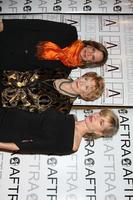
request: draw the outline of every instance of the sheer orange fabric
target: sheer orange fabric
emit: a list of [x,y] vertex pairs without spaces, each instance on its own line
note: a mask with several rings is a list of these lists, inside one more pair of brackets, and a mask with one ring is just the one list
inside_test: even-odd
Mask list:
[[81,40],[77,40],[69,46],[62,49],[59,46],[52,42],[47,41],[39,43],[39,45],[37,47],[37,55],[38,59],[43,60],[60,60],[65,66],[72,67],[77,67],[83,65],[83,62],[81,60],[79,55],[81,50],[84,46],[84,45]]

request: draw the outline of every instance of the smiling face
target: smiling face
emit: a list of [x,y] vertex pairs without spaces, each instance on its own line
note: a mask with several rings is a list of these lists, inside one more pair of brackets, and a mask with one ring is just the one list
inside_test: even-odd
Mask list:
[[72,82],[72,87],[71,85],[73,92],[74,90],[74,93],[81,96],[82,97],[87,96],[87,94],[88,94],[95,90],[96,86],[96,82],[95,81],[92,77],[86,76],[80,76],[82,77],[78,78]]
[[89,72],[85,74],[79,78],[75,80],[71,83],[71,88],[72,92],[82,99],[86,101],[93,101],[99,98],[102,94],[104,90],[105,83],[104,82],[104,78],[100,76],[95,72]]
[[80,53],[80,57],[82,61],[94,64],[95,63],[97,63],[101,61],[102,59],[103,61],[103,53],[94,47],[93,47],[89,45],[88,45],[82,49]]
[[99,136],[103,136],[103,134],[104,130],[109,129],[107,128],[111,127],[111,125],[106,117],[102,116],[98,111],[97,113],[95,113],[87,117],[86,116],[85,122],[89,132],[94,133]]

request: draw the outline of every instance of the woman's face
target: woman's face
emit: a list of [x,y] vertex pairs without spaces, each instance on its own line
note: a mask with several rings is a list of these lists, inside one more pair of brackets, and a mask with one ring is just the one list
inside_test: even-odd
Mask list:
[[81,77],[76,79],[76,80],[73,81],[71,86],[73,91],[74,91],[74,93],[81,96],[81,97],[85,96],[91,92],[95,90],[96,85],[95,80],[92,79],[92,77],[86,76],[81,76]]
[[103,131],[111,126],[110,125],[110,124],[106,118],[107,117],[101,116],[99,112],[95,113],[85,118],[85,122],[87,127],[89,128],[87,129],[93,133],[97,134],[97,135],[101,136],[103,135]]
[[80,53],[80,57],[82,61],[90,63],[94,64],[92,63],[97,63],[103,60],[103,53],[94,47],[93,47],[89,45],[88,45],[82,49]]

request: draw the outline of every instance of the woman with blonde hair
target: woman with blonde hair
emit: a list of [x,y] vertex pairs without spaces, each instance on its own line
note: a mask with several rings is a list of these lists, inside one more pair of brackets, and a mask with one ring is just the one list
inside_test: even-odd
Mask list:
[[118,118],[114,112],[110,110],[105,109],[91,115],[80,121],[75,121],[74,115],[67,115],[63,113],[58,112],[52,109],[48,109],[41,113],[35,113],[10,108],[2,108],[0,111],[0,149],[6,151],[12,151],[16,153],[41,153],[49,155],[53,154],[54,155],[65,155],[70,154],[76,152],[79,148],[81,141],[83,137],[88,137],[93,134],[96,137],[110,137],[117,133],[119,126],[119,122]]
[[[96,115],[97,118],[97,115],[101,114],[100,115],[100,116],[106,119],[111,126],[106,127],[103,131],[102,133],[102,137],[107,137],[111,137],[116,134],[119,128],[119,122],[118,118],[114,113],[112,110],[108,109],[101,109],[99,113],[95,113],[93,116],[94,119]],[[93,132],[88,134],[87,132],[84,136],[86,138],[91,138],[96,139],[100,137],[101,137],[101,136],[95,133],[95,131],[91,131]],[[100,122],[101,126],[102,126],[104,122],[104,121],[102,118]]]

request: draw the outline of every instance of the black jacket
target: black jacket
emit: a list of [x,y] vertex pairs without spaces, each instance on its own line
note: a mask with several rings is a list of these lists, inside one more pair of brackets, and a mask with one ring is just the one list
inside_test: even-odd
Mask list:
[[73,115],[68,115],[54,111],[53,109],[49,109],[41,113],[41,114],[29,112],[23,110],[19,110],[10,108],[1,108],[0,111],[0,142],[14,142],[20,149],[19,153],[42,153],[47,154],[64,155],[68,154],[73,153],[72,147],[73,148],[74,137],[75,121]]
[[35,20],[25,19],[27,20],[19,19],[10,19],[8,20],[4,19],[3,21],[4,27],[4,31],[0,33],[0,66],[1,70],[15,69],[20,71],[31,70],[42,67],[43,68],[47,68],[51,70],[55,70],[53,69],[57,67],[61,70],[65,70],[68,74],[68,76],[72,69],[65,66],[59,61],[50,61],[46,60],[40,61],[36,58],[35,53],[36,55],[36,47],[39,41],[51,41],[57,44],[62,48],[66,47],[67,46],[73,42],[78,39],[77,32],[76,28],[73,26],[69,24],[63,23],[44,20]]

